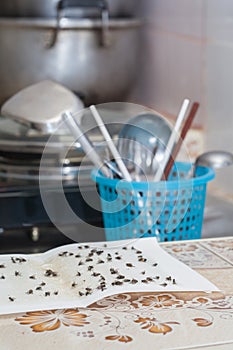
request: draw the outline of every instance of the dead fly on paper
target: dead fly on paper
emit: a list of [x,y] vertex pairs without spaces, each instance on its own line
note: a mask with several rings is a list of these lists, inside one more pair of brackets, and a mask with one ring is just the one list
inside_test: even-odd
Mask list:
[[123,275],[119,275],[115,278],[118,279],[125,279],[125,276]]
[[87,287],[84,289],[88,292],[92,292],[92,289],[88,287]]
[[133,279],[130,281],[131,284],[135,284],[139,282],[137,281],[139,280]]
[[62,252],[57,255],[61,257],[67,257],[75,255],[74,254],[74,253],[66,251]]
[[160,275],[159,277],[158,275],[153,278],[154,279],[159,280],[160,279]]
[[164,283],[160,284],[160,286],[165,287],[167,286],[167,283]]
[[24,258],[20,257],[11,257],[12,264],[13,263],[22,263],[28,261]]
[[102,275],[100,275],[100,279],[98,280],[102,281],[105,281],[105,277]]
[[114,286],[116,285],[119,286],[123,284],[123,282],[121,281],[115,281],[111,283],[113,287]]
[[100,276],[100,273],[94,272],[92,274],[93,277],[97,277]]
[[126,266],[129,267],[133,267],[135,266],[131,263],[126,263]]
[[0,264],[0,268],[5,268],[5,264]]
[[15,271],[15,276],[21,276],[21,273],[19,271]]
[[33,290],[31,289],[30,289],[25,293],[29,295],[33,294]]
[[141,280],[142,283],[148,283],[148,280],[146,279]]
[[121,260],[123,258],[120,256],[116,256],[115,259],[117,260]]
[[44,275],[47,277],[57,277],[58,275],[58,273],[50,269],[47,269]]
[[29,278],[32,279],[36,279],[35,275],[30,275]]
[[63,257],[63,256],[67,256],[67,253],[69,252],[64,251],[66,252],[62,252],[58,254],[58,256]]
[[103,283],[101,283],[97,288],[97,289],[102,291],[106,289],[106,285]]
[[97,262],[97,264],[103,264],[105,262],[103,260],[99,259]]
[[[42,285],[40,285],[36,287],[35,290],[38,291],[42,291],[43,287],[42,289]],[[44,283],[43,286],[45,285]]]
[[15,298],[10,296],[9,297],[9,301],[14,302]]
[[104,251],[102,250],[98,250],[100,251],[96,251],[96,253],[98,256],[102,254],[103,254]]
[[148,277],[145,279],[149,282],[152,282],[153,280],[153,278],[152,277]]
[[110,253],[108,253],[107,256],[107,261],[112,261],[112,257]]

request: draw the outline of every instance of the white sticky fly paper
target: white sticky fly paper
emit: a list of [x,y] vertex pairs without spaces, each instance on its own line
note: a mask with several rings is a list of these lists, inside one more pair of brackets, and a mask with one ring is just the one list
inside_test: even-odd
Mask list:
[[127,240],[102,243],[92,243],[72,244],[59,247],[38,255],[31,255],[13,254],[0,256],[0,314],[6,314],[20,312],[79,307],[85,307],[102,298],[110,295],[127,292],[202,291],[219,291],[217,287],[199,274],[167,253],[160,247],[155,238],[142,238],[135,240]]

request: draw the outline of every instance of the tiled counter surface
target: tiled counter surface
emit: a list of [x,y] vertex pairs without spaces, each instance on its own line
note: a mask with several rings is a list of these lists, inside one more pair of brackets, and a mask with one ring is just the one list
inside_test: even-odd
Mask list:
[[71,350],[76,349],[154,349],[200,349],[229,350],[233,348],[233,237],[224,238],[170,243],[161,244],[165,250],[196,270],[218,286],[221,292],[217,293],[204,293],[200,292],[190,293],[127,293],[105,298],[86,308],[31,312],[20,314],[0,316],[0,327],[1,331],[0,344],[0,350],[25,350],[29,349],[38,350],[42,348],[52,350],[67,349]]

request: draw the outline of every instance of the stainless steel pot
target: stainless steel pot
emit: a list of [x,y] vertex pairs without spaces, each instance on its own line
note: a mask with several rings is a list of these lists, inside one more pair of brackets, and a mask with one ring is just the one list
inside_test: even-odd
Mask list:
[[76,11],[79,7],[79,13],[82,17],[86,17],[87,14],[90,15],[90,8],[92,8],[91,14],[95,16],[94,6],[97,9],[103,7],[106,2],[107,6],[111,17],[120,17],[133,16],[136,10],[137,4],[140,0],[1,0],[0,9],[0,16],[3,17],[5,16],[10,17],[56,17],[58,7],[67,8],[76,7]]
[[[44,79],[51,79],[61,83],[73,91],[84,95],[85,104],[124,100],[137,75],[140,37],[139,32],[141,21],[134,19],[122,19],[110,20],[106,29],[101,20],[79,19],[80,20],[62,18],[57,29],[57,20],[43,19],[0,19],[0,24],[0,104],[23,88]],[[108,46],[103,46],[103,31],[108,37]]]

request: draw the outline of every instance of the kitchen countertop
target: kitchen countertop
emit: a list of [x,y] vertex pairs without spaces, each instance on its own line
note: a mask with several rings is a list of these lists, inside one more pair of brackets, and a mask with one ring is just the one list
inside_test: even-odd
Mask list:
[[220,292],[207,293],[201,292],[158,292],[126,293],[114,295],[100,300],[85,308],[79,308],[31,312],[1,316],[0,321],[1,332],[0,345],[1,350],[20,350],[31,349],[38,350],[42,347],[49,350],[70,349],[141,349],[145,348],[156,350],[194,349],[198,350],[205,349],[228,350],[232,349],[233,342],[233,237],[162,243],[161,246],[170,254],[190,266],[219,287]]
[[207,238],[223,236],[229,236],[233,235],[233,203],[221,197],[211,194],[213,193],[208,193],[207,196],[205,210],[203,227],[202,234],[202,238]]

